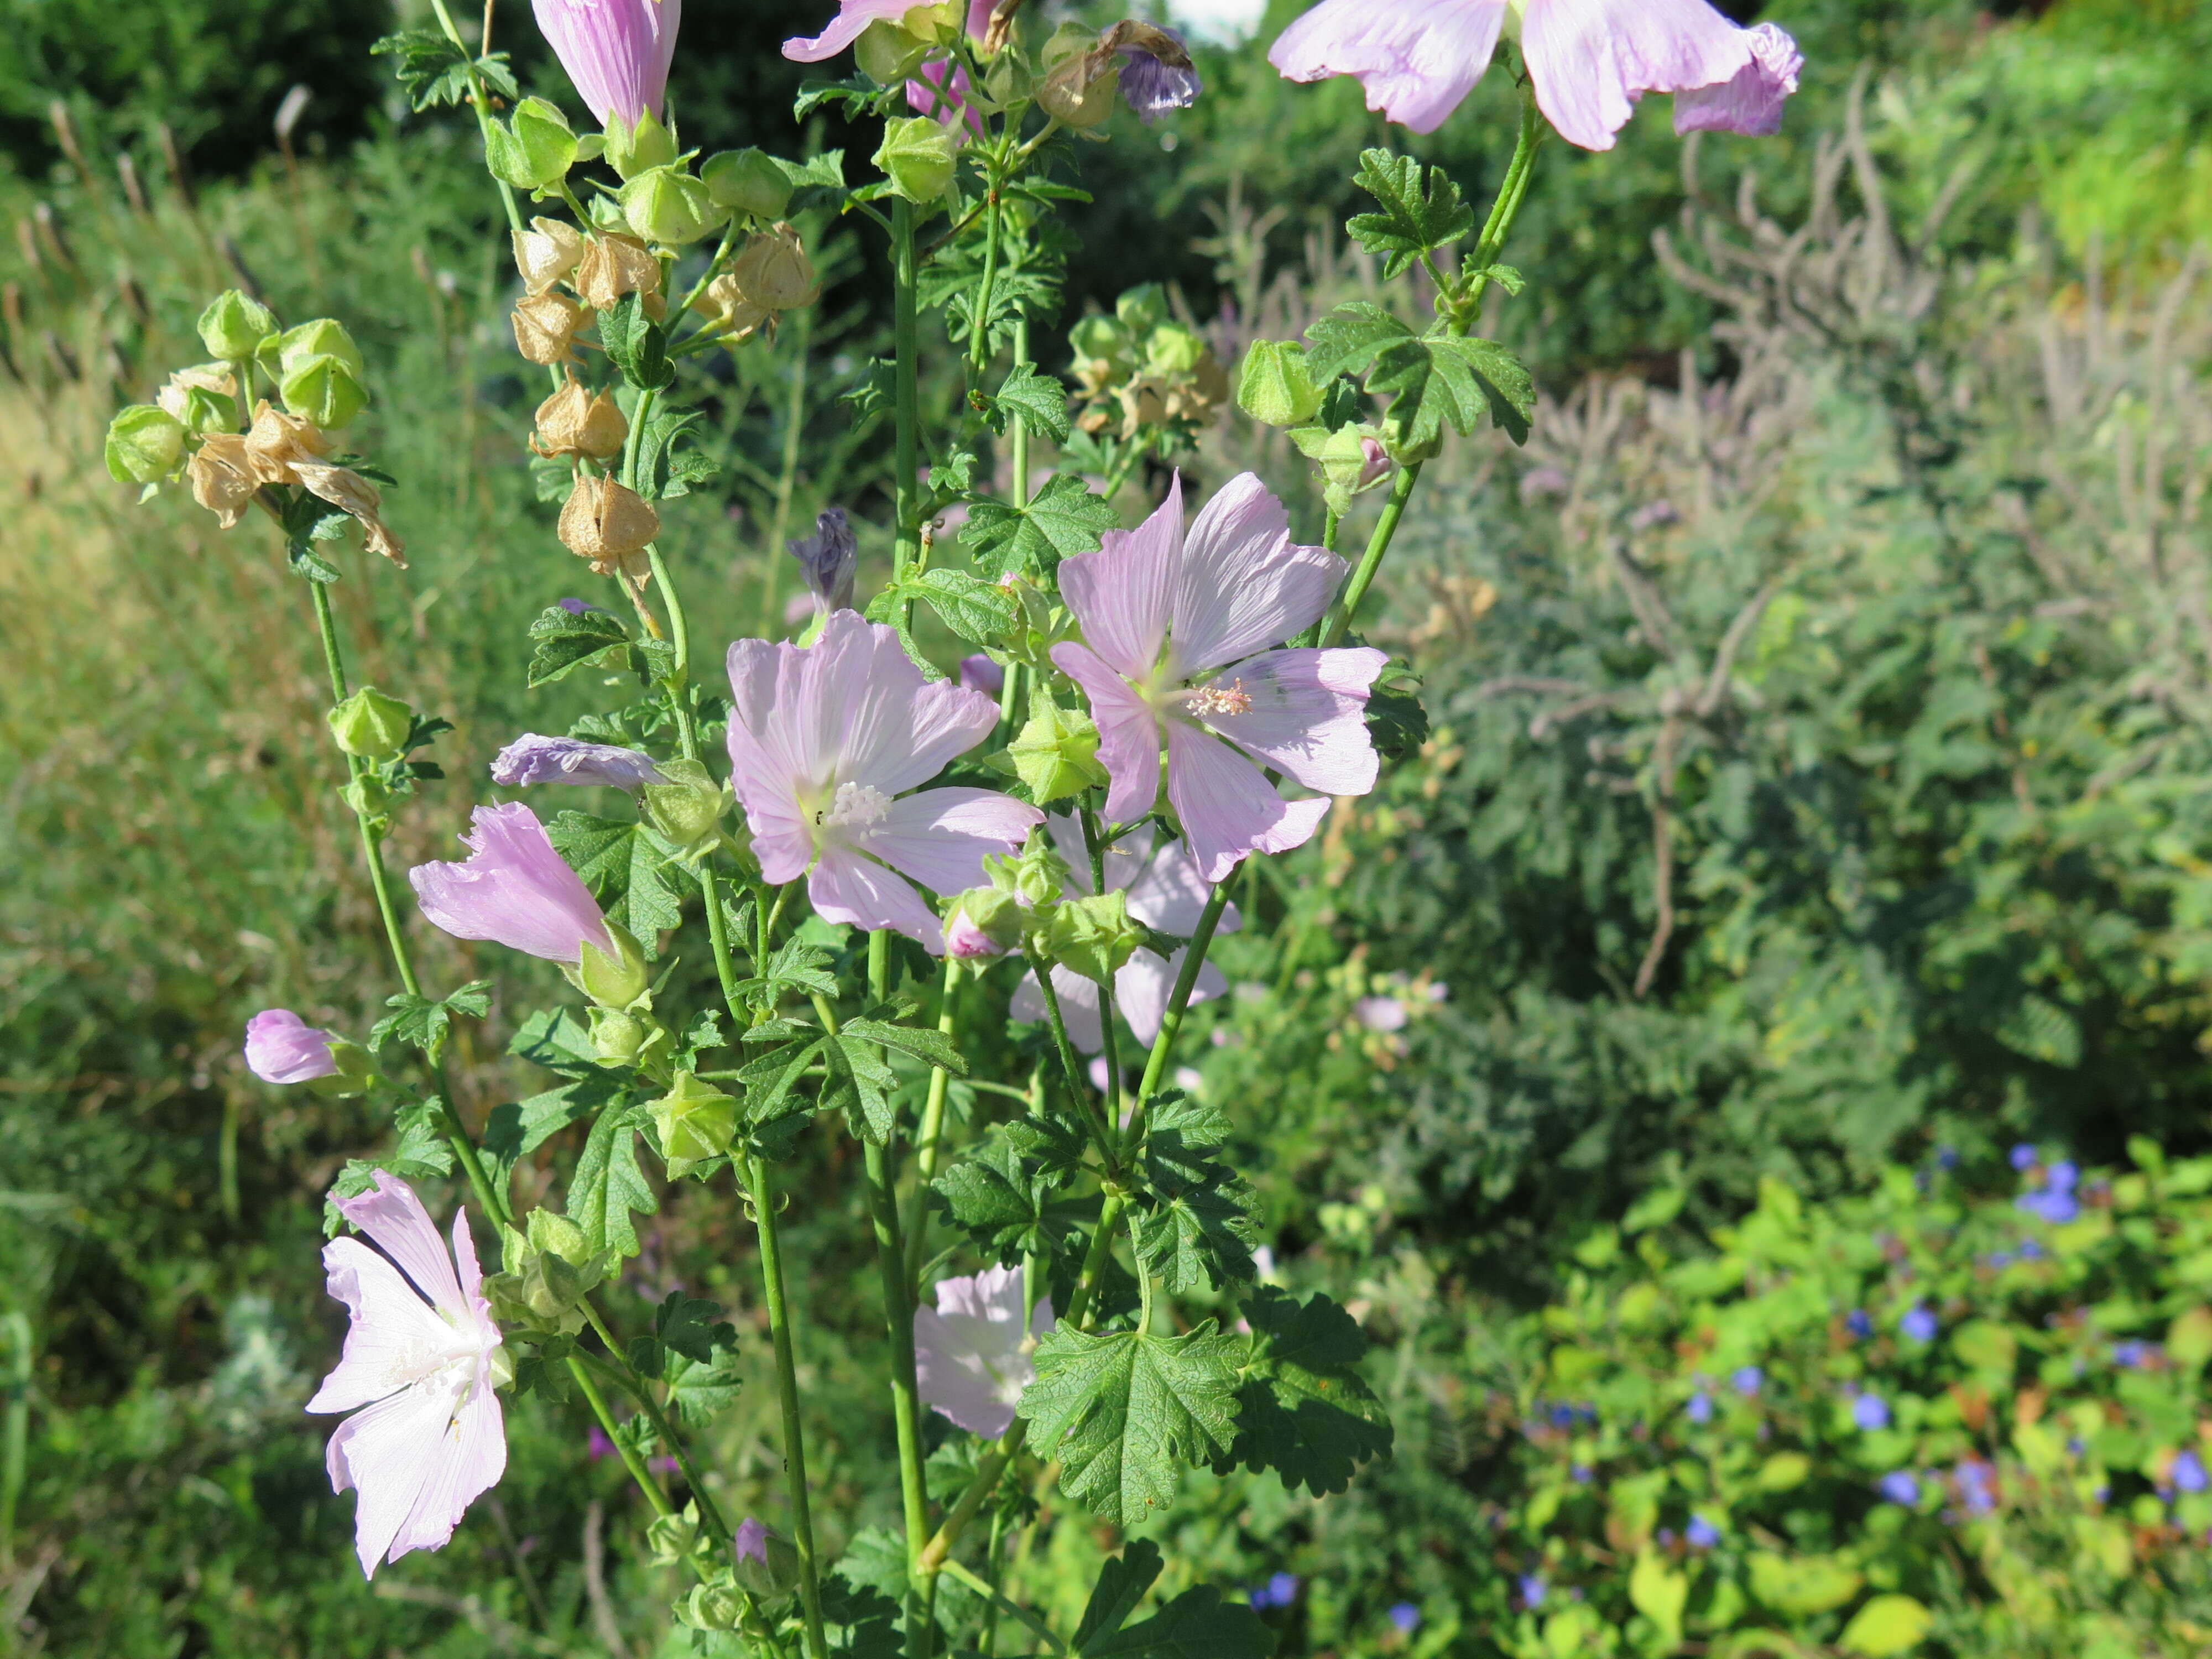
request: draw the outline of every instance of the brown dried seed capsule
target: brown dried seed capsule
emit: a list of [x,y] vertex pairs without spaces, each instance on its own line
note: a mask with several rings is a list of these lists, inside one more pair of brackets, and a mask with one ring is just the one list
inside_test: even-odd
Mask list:
[[585,323],[588,313],[574,301],[555,290],[526,297],[516,305],[512,319],[519,351],[528,362],[551,366],[574,361],[573,341],[575,333]]
[[588,240],[576,268],[574,284],[587,303],[599,312],[609,309],[627,293],[637,292],[644,296],[646,314],[658,319],[665,306],[660,294],[661,266],[641,240],[618,233],[599,232]]
[[819,280],[796,230],[787,223],[779,223],[769,232],[751,235],[732,270],[737,286],[745,299],[767,310],[780,312],[814,303],[820,292]]
[[586,456],[596,460],[606,461],[620,453],[627,438],[628,424],[611,395],[603,391],[594,397],[572,376],[538,406],[535,415],[536,430],[530,442],[538,453],[546,456]]
[[725,273],[710,283],[698,307],[714,329],[723,335],[728,343],[736,344],[750,337],[774,313],[747,298],[733,276]]
[[242,434],[218,434],[207,437],[187,465],[187,477],[195,501],[217,514],[222,529],[234,527],[259,486]]
[[297,482],[319,497],[352,516],[361,525],[366,546],[403,568],[407,568],[402,544],[380,519],[380,493],[368,478],[349,468],[302,459],[293,465]]
[[544,293],[575,269],[585,250],[585,238],[575,228],[558,220],[534,217],[530,230],[511,233],[514,258],[527,293],[532,295]]
[[640,576],[646,567],[642,550],[658,534],[659,525],[656,509],[629,489],[609,477],[580,477],[559,518],[558,538],[572,552],[590,561],[596,574],[610,574],[618,568]]
[[292,484],[301,482],[295,468],[300,462],[316,462],[331,451],[333,441],[312,422],[273,408],[265,399],[257,404],[252,426],[243,441],[247,459],[257,483]]

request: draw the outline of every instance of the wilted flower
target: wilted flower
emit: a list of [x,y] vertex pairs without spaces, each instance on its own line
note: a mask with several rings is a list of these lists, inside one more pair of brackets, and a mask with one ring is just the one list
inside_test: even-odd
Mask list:
[[282,1008],[262,1011],[251,1018],[245,1027],[244,1056],[250,1070],[263,1081],[276,1085],[295,1085],[331,1075],[338,1069],[331,1052],[331,1034],[307,1025],[295,1012]]
[[542,365],[556,365],[574,362],[573,337],[587,319],[585,309],[568,295],[550,289],[527,295],[515,305],[511,319],[519,353],[527,361]]
[[599,461],[610,460],[623,450],[629,424],[609,392],[591,394],[572,376],[538,406],[531,446],[537,453],[549,457],[586,456]]
[[[1231,479],[1184,534],[1179,475],[1160,507],[1135,532],[1107,531],[1101,550],[1067,558],[1060,568],[1063,596],[1083,628],[1085,642],[1055,645],[1052,659],[1086,692],[1101,737],[1099,757],[1113,778],[1106,813],[1115,823],[1132,823],[1152,811],[1159,793],[1163,735],[1167,750],[1167,790],[1204,878],[1218,882],[1250,851],[1284,852],[1303,844],[1317,829],[1334,795],[1363,794],[1372,787],[1379,765],[1363,718],[1370,689],[1388,659],[1375,648],[1267,650],[1318,619],[1346,571],[1345,562],[1324,549],[1291,544],[1285,510],[1253,473]],[[1286,802],[1238,748],[1321,794]]]
[[781,312],[811,304],[820,295],[819,279],[797,231],[790,224],[779,222],[768,231],[753,234],[733,264],[731,274],[745,299],[771,312]]
[[665,299],[661,293],[662,270],[659,260],[640,239],[617,232],[601,231],[590,237],[575,268],[574,285],[586,303],[596,311],[609,311],[623,295],[634,292],[641,294],[646,315],[658,320],[665,313]]
[[510,233],[516,266],[528,295],[542,295],[575,269],[586,246],[583,234],[566,222],[534,216],[528,230]]
[[505,1371],[500,1331],[490,1317],[465,1210],[455,1215],[451,1254],[411,1188],[380,1170],[373,1189],[356,1197],[331,1199],[338,1212],[383,1249],[382,1255],[352,1237],[335,1239],[323,1249],[329,1294],[348,1306],[351,1321],[340,1362],[305,1408],[311,1413],[355,1412],[332,1435],[325,1461],[334,1492],[357,1489],[356,1553],[366,1575],[412,1551],[443,1547],[472,1499],[499,1481],[507,1462],[502,1413],[495,1387]]
[[222,529],[234,528],[259,488],[242,434],[216,434],[207,437],[192,456],[186,468],[187,479],[196,502],[216,514]]
[[763,878],[774,885],[807,874],[813,908],[826,919],[866,928],[895,927],[934,951],[942,951],[942,924],[908,881],[950,895],[983,884],[983,856],[1017,850],[1042,813],[999,792],[956,787],[902,797],[987,736],[998,721],[995,702],[947,682],[926,683],[889,625],[871,625],[847,609],[825,617],[819,640],[809,647],[744,639],[727,653],[733,700],[726,735],[736,793],[751,827]]
[[573,554],[590,561],[594,572],[605,576],[619,569],[640,580],[647,568],[642,550],[659,535],[659,523],[656,509],[631,489],[610,476],[585,475],[578,477],[556,524],[559,539]]
[[[243,466],[257,483],[283,483],[302,487],[355,518],[362,526],[366,546],[404,568],[404,548],[380,520],[380,492],[363,475],[320,459],[331,450],[332,441],[311,421],[275,410],[264,400],[258,404],[251,428],[237,448],[220,441],[231,434],[216,434],[203,443],[202,454],[215,449],[205,476],[216,489],[236,488],[219,477]],[[203,474],[197,469],[192,473],[196,497],[200,496]],[[226,528],[236,521],[234,513],[222,520]],[[237,498],[240,505],[252,495]]]
[[818,615],[851,608],[857,562],[857,538],[844,507],[832,506],[818,514],[813,535],[787,540],[788,553],[798,562]]
[[921,1399],[963,1429],[992,1439],[1002,1435],[1013,1422],[1015,1404],[1035,1374],[1031,1356],[1036,1340],[1053,1331],[1056,1323],[1048,1296],[1040,1299],[1026,1331],[1024,1328],[1023,1269],[1001,1267],[938,1283],[935,1308],[917,1307],[914,1317],[917,1385]]
[[1584,149],[1608,150],[1643,94],[1674,92],[1676,131],[1716,129],[1763,135],[1778,131],[1784,101],[1795,88],[1802,61],[1789,35],[1771,24],[1741,29],[1703,0],[1527,0],[1518,8],[1504,0],[1325,0],[1292,23],[1271,47],[1267,58],[1286,78],[1304,82],[1347,74],[1363,82],[1370,108],[1417,132],[1433,132],[1468,95],[1490,62],[1510,9],[1522,10],[1522,49],[1537,105],[1561,136]]
[[712,280],[696,307],[714,331],[726,337],[726,343],[734,345],[748,339],[775,314],[746,297],[733,275],[726,272]]
[[457,938],[494,941],[541,958],[577,965],[586,945],[612,958],[620,953],[599,905],[581,880],[553,848],[540,822],[528,806],[518,802],[473,810],[474,835],[459,837],[471,855],[464,862],[430,862],[411,868],[409,877],[426,919]]
[[1204,88],[1180,37],[1173,32],[1129,21],[1108,32],[1107,40],[1123,59],[1119,86],[1132,111],[1148,125],[1170,110],[1191,106]]
[[590,113],[603,124],[615,118],[632,125],[647,112],[659,117],[681,15],[681,0],[532,0],[536,20]]
[[543,784],[597,785],[630,789],[662,781],[662,774],[649,757],[632,749],[568,738],[526,733],[502,749],[490,765],[493,781],[507,788]]

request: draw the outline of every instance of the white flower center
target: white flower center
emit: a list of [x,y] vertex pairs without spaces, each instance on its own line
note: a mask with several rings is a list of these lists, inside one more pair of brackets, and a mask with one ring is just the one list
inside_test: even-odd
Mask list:
[[885,820],[892,805],[892,799],[870,785],[848,781],[840,785],[828,810],[817,815],[817,823],[828,829],[867,829]]
[[1216,718],[1248,713],[1253,706],[1253,698],[1243,690],[1240,678],[1226,685],[1217,684],[1190,688],[1184,695],[1184,705],[1190,714],[1201,718]]

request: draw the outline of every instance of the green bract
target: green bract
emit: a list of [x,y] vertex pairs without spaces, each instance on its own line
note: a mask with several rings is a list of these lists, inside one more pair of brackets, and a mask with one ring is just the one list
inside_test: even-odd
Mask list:
[[1036,804],[1047,805],[1110,781],[1105,768],[1096,759],[1100,734],[1089,714],[1060,708],[1047,696],[1040,695],[1032,703],[1030,719],[1006,750],[1016,773]]
[[927,116],[887,118],[884,141],[872,159],[875,166],[888,176],[896,192],[919,205],[928,204],[944,195],[951,184],[957,148],[953,131]]
[[333,319],[321,318],[304,322],[264,343],[260,355],[262,362],[281,379],[318,356],[335,356],[355,377],[365,376],[365,363],[356,343],[343,324]]
[[267,307],[234,289],[222,293],[202,312],[197,325],[201,340],[211,356],[229,362],[250,361],[268,337],[277,331],[276,316]]
[[781,164],[755,147],[740,150],[721,152],[707,159],[700,167],[700,176],[714,202],[721,207],[771,221],[782,217],[793,194],[792,181]]
[[621,189],[618,196],[626,222],[633,233],[646,241],[676,246],[696,240],[728,219],[727,209],[717,204],[705,183],[673,166],[661,166],[633,173]]
[[413,728],[416,714],[410,705],[372,686],[360,689],[328,712],[327,721],[334,740],[344,753],[368,759],[384,760],[400,752]]
[[1052,960],[1092,981],[1105,985],[1127,960],[1143,937],[1143,928],[1127,914],[1126,892],[1119,890],[1066,901],[1054,908],[1042,939],[1042,949]]
[[578,141],[558,107],[534,96],[518,104],[509,124],[492,123],[486,128],[485,149],[488,166],[495,177],[518,190],[539,190],[564,179],[578,158]]
[[308,357],[285,373],[279,387],[286,410],[327,430],[336,430],[350,423],[368,404],[368,397],[356,372],[343,359],[331,354]]
[[1322,392],[1313,384],[1302,345],[1261,339],[1249,346],[1240,373],[1237,395],[1238,406],[1249,416],[1266,425],[1282,427],[1297,426],[1313,419],[1321,409]]
[[648,1109],[659,1133],[661,1148],[671,1178],[680,1177],[704,1162],[728,1151],[737,1129],[738,1108],[737,1099],[699,1080],[690,1071],[678,1072],[669,1091],[652,1103]]
[[144,404],[126,407],[112,418],[105,442],[105,460],[109,473],[119,483],[153,483],[173,473],[182,460],[186,430],[182,423],[156,405]]
[[577,980],[587,996],[602,1007],[622,1011],[635,1011],[647,997],[650,979],[643,953],[635,939],[624,928],[611,921],[606,926],[617,953],[611,957],[586,942],[581,946]]
[[625,181],[643,171],[675,163],[678,152],[674,137],[666,127],[648,110],[641,112],[634,128],[617,116],[610,116],[605,131],[605,159]]

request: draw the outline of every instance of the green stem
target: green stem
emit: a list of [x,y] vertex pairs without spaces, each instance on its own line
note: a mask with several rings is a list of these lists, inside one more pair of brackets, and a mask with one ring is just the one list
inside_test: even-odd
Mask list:
[[8,1366],[4,1428],[0,1428],[0,1571],[12,1573],[15,1566],[15,1540],[19,1503],[26,1476],[29,1395],[34,1372],[31,1329],[27,1317],[19,1310],[0,1316],[0,1331],[4,1331],[9,1349]]
[[1111,1244],[1127,1203],[1124,1194],[1117,1189],[1109,1189],[1104,1197],[1096,1231],[1089,1246],[1082,1271],[1064,1318],[1068,1328],[1082,1329],[1110,1254]]
[[894,199],[892,225],[894,298],[896,521],[893,577],[902,580],[920,552],[918,501],[920,478],[918,363],[919,336],[914,206],[902,197]]
[[[1016,410],[1010,422],[1009,433],[1012,502],[1018,508],[1029,505],[1030,436],[1024,416]],[[1016,363],[1029,362],[1029,323],[1025,313],[1018,311],[1012,331],[1012,350]],[[1011,686],[1014,675],[1014,665],[1009,665],[1008,681]]]
[[236,1094],[226,1093],[222,1116],[218,1147],[219,1190],[222,1209],[226,1220],[235,1224],[241,1215],[238,1175],[238,1145],[241,1115]]
[[1228,899],[1229,884],[1226,879],[1213,886],[1185,952],[1163,1020],[1148,1059],[1121,1146],[1131,1154],[1142,1142],[1146,1109],[1158,1091],[1180,1031],[1199,975]]
[[1088,1083],[1067,1033],[1057,993],[1051,978],[1052,963],[1034,950],[1025,947],[1025,957],[1046,1007],[1048,1024],[1073,1100],[1109,1171],[1120,1169],[1117,1146],[1109,1126],[1091,1104]]
[[[450,14],[445,0],[432,0],[433,9],[446,35],[466,57],[465,72],[471,89],[471,100],[482,137],[489,154],[490,122],[486,91],[475,63]],[[514,191],[504,180],[496,180],[511,229],[519,234],[525,228]]]
[[971,386],[985,374],[990,360],[988,318],[995,285],[999,259],[1000,201],[997,184],[987,185],[988,206],[986,216],[986,245],[984,266],[971,314],[971,336],[969,343],[970,377]]
[[764,1294],[775,1364],[778,1395],[786,1450],[786,1471],[792,1509],[795,1552],[799,1561],[799,1586],[809,1659],[828,1659],[828,1647],[823,1623],[818,1560],[813,1531],[791,1326],[774,1187],[766,1160],[752,1157],[745,1159],[745,1182],[751,1195],[762,1261]]
[[995,1597],[1002,1571],[1004,1548],[1004,1516],[1002,1511],[994,1511],[988,1548],[988,1572],[987,1581],[994,1589],[994,1598],[988,1609],[978,1642],[979,1650],[984,1659],[995,1659],[996,1632],[999,1610]]
[[1012,1614],[1046,1643],[1053,1655],[1064,1655],[1068,1651],[1065,1643],[1035,1613],[1012,1601],[956,1560],[947,1559],[941,1570],[983,1598],[995,1608]]
[[[925,1254],[928,1219],[927,1197],[939,1160],[950,1077],[946,1069],[933,1067],[916,1141],[916,1182],[904,1235],[906,1283],[910,1303],[919,1299],[919,1275]],[[957,997],[960,975],[960,961],[948,954],[945,958],[938,1030],[950,1042],[957,1037]]]
[[1322,649],[1333,647],[1344,636],[1375,578],[1393,539],[1424,463],[1416,462],[1401,466],[1360,562],[1342,596],[1331,606],[1321,629],[1317,643]]
[[580,1304],[580,1310],[607,1350],[612,1368],[652,1423],[659,1437],[674,1455],[700,1509],[701,1518],[717,1546],[727,1544],[731,1533],[682,1439],[650,1389],[649,1383],[632,1367],[596,1308],[586,1299]]
[[654,1479],[628,1437],[623,1435],[605,1399],[581,1357],[571,1352],[567,1361],[570,1372],[609,1440],[613,1443],[629,1474],[658,1516],[665,1516],[677,1513],[671,1500]]

